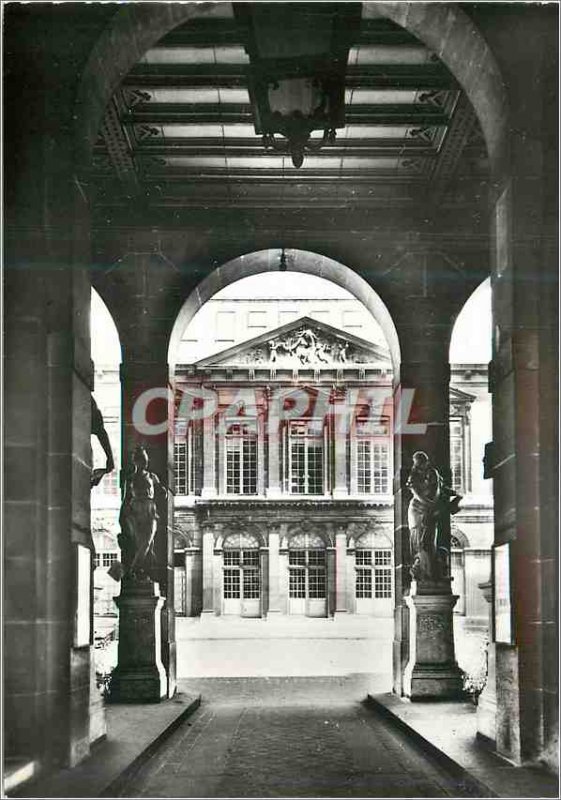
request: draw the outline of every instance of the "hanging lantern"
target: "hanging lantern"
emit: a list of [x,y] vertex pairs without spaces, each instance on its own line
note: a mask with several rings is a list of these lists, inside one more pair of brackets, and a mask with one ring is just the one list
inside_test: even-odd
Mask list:
[[[354,3],[266,3],[244,4],[234,4],[235,16],[246,32],[246,50],[249,56],[249,89],[253,110],[256,133],[262,135],[265,148],[289,154],[296,169],[302,165],[306,151],[316,151],[335,140],[336,129],[345,127],[345,76],[349,50],[356,38],[360,25],[361,5]],[[310,138],[313,131],[323,131],[323,137],[314,140]]]

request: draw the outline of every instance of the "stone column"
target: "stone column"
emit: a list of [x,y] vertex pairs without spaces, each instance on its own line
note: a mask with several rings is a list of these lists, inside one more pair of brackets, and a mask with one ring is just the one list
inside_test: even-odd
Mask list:
[[280,582],[280,556],[279,552],[280,542],[280,526],[273,526],[269,528],[269,543],[268,576],[269,594],[268,603],[268,616],[275,615],[281,613]]
[[214,528],[210,526],[203,527],[202,560],[202,614],[214,614],[214,583],[213,579],[214,541]]
[[334,423],[332,427],[334,439],[334,480],[333,495],[334,499],[348,496],[349,492],[349,485],[347,473],[347,456],[348,422],[346,418],[346,389],[339,389],[335,391],[333,398],[334,410],[333,419]]
[[493,588],[492,581],[490,580],[478,584],[488,605],[489,637],[487,648],[487,679],[486,684],[478,699],[477,714],[477,736],[490,741],[495,747],[496,743],[496,718],[497,708],[496,685],[496,661],[495,644],[491,639],[493,621],[492,617],[493,609],[492,600]]
[[269,597],[269,548],[261,548],[259,552],[260,578],[261,592],[260,590],[261,600],[261,617],[266,617],[268,613]]
[[282,493],[282,485],[280,469],[281,464],[280,459],[281,446],[280,407],[280,399],[278,389],[268,389],[267,394],[268,407],[266,423],[267,427],[268,455],[268,478],[265,493],[267,497],[280,497]]
[[[403,351],[394,395],[395,467],[395,564],[396,616],[394,650],[394,690],[414,699],[458,697],[462,689],[462,676],[455,659],[453,632],[453,608],[457,598],[452,594],[450,577],[443,575],[438,579],[411,582],[410,573],[412,558],[408,525],[408,510],[411,494],[406,487],[406,481],[411,469],[413,452],[422,451],[428,455],[431,463],[442,475],[446,483],[450,483],[449,452],[449,394],[448,329],[435,315],[436,300],[429,286],[424,296],[414,296],[406,317],[400,323]],[[450,550],[450,516],[442,518],[442,534],[440,545]]]
[[211,498],[216,497],[217,493],[216,484],[216,462],[215,431],[215,420],[213,415],[204,416],[203,425],[203,484],[201,493],[201,497],[206,498]]
[[345,530],[339,530],[336,534],[335,557],[335,574],[336,588],[335,615],[347,613],[349,609],[347,605],[347,557],[346,553],[347,549],[347,538]]
[[327,617],[335,615],[336,605],[336,552],[334,547],[328,547],[326,554],[326,583],[327,595],[326,599],[327,611]]

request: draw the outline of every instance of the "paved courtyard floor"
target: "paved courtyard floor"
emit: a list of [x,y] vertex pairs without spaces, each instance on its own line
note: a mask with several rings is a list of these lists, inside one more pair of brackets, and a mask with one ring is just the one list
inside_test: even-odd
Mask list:
[[[393,625],[392,618],[376,618],[353,615],[342,615],[333,619],[315,619],[303,617],[270,617],[266,619],[243,619],[236,617],[222,617],[206,616],[195,618],[177,617],[176,622],[177,656],[177,674],[179,678],[206,677],[245,677],[367,674],[386,677],[388,689],[391,681]],[[455,618],[455,627],[457,658],[461,667],[469,672],[477,672],[485,661],[482,646],[484,638],[482,631],[464,631],[463,619]]]
[[364,696],[361,675],[344,678],[254,678],[189,680],[179,682],[183,691],[204,690],[207,700],[194,715],[175,732],[123,788],[121,797],[465,797],[474,795],[461,781],[447,774],[403,734],[356,699]]

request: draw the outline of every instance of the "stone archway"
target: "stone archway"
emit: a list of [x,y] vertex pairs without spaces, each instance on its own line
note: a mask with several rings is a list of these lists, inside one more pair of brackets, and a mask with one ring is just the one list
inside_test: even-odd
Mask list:
[[[496,61],[484,38],[469,18],[456,4],[415,2],[408,3],[394,2],[384,3],[364,2],[363,17],[386,17],[407,30],[433,50],[461,84],[473,106],[485,137],[493,174],[497,176],[506,163],[508,122],[508,108],[507,97]],[[195,17],[212,15],[215,3],[153,4],[134,3],[123,6],[98,40],[88,59],[77,95],[75,111],[75,150],[77,168],[88,164],[107,104],[118,85],[149,48],[172,29]]]
[[[324,278],[349,291],[365,306],[380,325],[387,341],[391,356],[393,369],[397,371],[400,361],[400,345],[397,330],[387,307],[382,299],[370,285],[349,267],[325,256],[307,251],[287,249],[286,254],[289,271],[314,275]],[[185,301],[176,319],[170,338],[168,352],[168,362],[172,371],[175,366],[175,356],[183,331],[198,310],[215,294],[223,288],[245,277],[271,271],[279,271],[280,250],[270,249],[242,255],[217,268],[204,279],[200,283]]]

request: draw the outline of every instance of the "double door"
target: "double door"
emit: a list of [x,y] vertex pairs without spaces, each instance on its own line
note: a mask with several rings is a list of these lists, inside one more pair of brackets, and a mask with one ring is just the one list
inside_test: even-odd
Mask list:
[[245,617],[261,617],[261,581],[259,555],[259,549],[249,550],[224,550],[223,555],[223,613]]
[[327,617],[326,549],[289,549],[289,613],[304,615],[312,617]]

